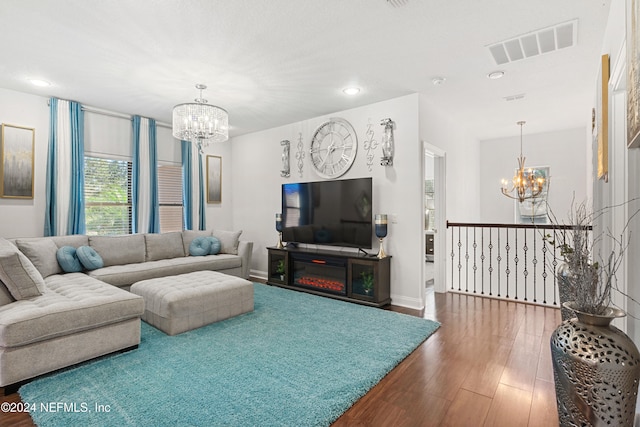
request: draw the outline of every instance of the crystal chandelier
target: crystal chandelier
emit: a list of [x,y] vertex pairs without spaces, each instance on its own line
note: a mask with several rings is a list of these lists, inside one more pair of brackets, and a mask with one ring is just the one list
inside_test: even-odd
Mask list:
[[173,109],[172,135],[178,139],[191,141],[196,144],[200,152],[212,142],[222,142],[228,140],[228,115],[227,111],[219,107],[207,104],[208,101],[202,97],[202,91],[208,87],[203,84],[196,84],[196,89],[200,90],[200,97],[195,99],[195,103],[185,103],[176,105]]
[[520,127],[520,156],[518,159],[518,168],[512,180],[511,188],[508,187],[508,181],[504,179],[502,181],[502,193],[509,198],[516,199],[521,203],[525,200],[534,198],[540,195],[545,185],[545,178],[537,175],[530,167],[529,171],[525,170],[525,158],[522,154],[522,127],[527,122],[523,121],[516,122]]

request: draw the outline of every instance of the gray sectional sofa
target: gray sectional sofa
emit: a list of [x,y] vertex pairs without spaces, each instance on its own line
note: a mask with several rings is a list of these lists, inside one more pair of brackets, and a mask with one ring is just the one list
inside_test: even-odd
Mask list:
[[[110,237],[82,235],[0,240],[0,387],[5,387],[5,393],[13,392],[16,385],[33,377],[113,352],[134,348],[140,343],[140,318],[144,312],[144,302],[142,298],[127,291],[133,283],[144,280],[205,270],[212,270],[248,279],[253,243],[239,240],[240,232],[213,230],[208,231],[188,231],[158,234],[140,234]],[[85,272],[65,273],[57,262],[56,253],[62,246],[89,246],[102,257],[105,267]],[[25,276],[33,279],[39,294],[16,298],[16,290],[2,282],[3,260],[17,260],[17,265],[25,270]],[[221,249],[218,255],[189,256],[189,246],[195,237],[212,235],[221,241]]]

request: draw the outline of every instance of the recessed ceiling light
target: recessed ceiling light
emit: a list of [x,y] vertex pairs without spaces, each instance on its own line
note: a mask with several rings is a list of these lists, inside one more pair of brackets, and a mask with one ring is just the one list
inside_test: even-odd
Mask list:
[[446,78],[442,77],[434,77],[432,80],[432,84],[435,86],[439,86],[443,84],[446,80]]
[[40,87],[47,87],[51,85],[52,84],[47,81],[39,79],[29,79],[30,82],[34,85]]
[[505,72],[500,70],[491,72],[487,75],[488,78],[494,80],[502,78],[505,74]]
[[359,93],[360,92],[360,88],[358,87],[348,87],[344,89],[343,88],[343,93],[347,94],[348,95],[355,95]]

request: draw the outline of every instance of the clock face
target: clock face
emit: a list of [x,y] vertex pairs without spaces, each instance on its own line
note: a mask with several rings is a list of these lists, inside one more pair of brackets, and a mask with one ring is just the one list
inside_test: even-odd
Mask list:
[[315,132],[312,138],[310,152],[312,165],[318,174],[325,178],[336,178],[346,173],[354,162],[357,151],[357,137],[355,131],[348,121],[337,118],[331,118],[329,121],[321,125]]

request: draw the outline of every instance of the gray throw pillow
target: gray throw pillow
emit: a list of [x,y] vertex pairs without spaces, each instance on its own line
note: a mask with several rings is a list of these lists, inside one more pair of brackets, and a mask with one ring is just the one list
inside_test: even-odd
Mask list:
[[131,234],[133,235],[113,236],[90,236],[89,239],[90,246],[100,255],[104,263],[104,267],[115,265],[122,265],[145,262],[145,237],[141,234]]
[[58,246],[49,238],[40,238],[36,239],[20,239],[16,241],[16,243],[21,252],[25,254],[41,274],[43,278],[45,278],[55,274],[61,274],[63,271],[58,262],[57,257]]
[[146,254],[146,261],[158,260],[176,258],[185,256],[183,245],[182,232],[168,232],[170,233],[152,234],[145,234]]
[[0,256],[0,278],[11,294],[17,300],[21,300],[41,295],[39,288],[44,288],[44,280],[36,268],[25,258],[16,253]]
[[211,234],[219,240],[221,245],[219,253],[224,254],[230,254],[237,255],[238,253],[239,238],[243,230],[236,231],[213,230]]

